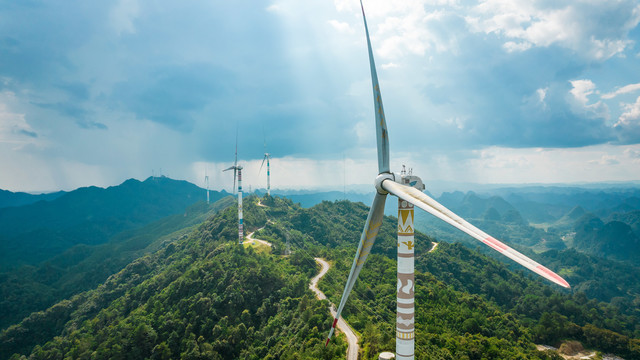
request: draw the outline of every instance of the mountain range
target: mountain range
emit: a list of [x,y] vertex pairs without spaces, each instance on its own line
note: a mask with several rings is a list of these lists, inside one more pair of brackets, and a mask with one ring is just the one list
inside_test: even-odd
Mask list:
[[48,193],[36,194],[32,194],[21,192],[13,192],[6,190],[0,189],[0,208],[11,207],[15,207],[32,204],[41,201],[50,201],[55,199],[65,194],[67,192],[61,191]]
[[[203,189],[166,178],[124,182],[122,188],[81,190],[88,198],[57,202],[72,192],[49,201],[48,214],[41,203],[6,208],[25,215],[30,207],[47,220],[28,220],[51,232],[77,227],[89,234],[98,226],[86,226],[86,211],[68,211],[76,203],[86,209],[96,205],[94,197],[114,208],[130,205],[116,221],[105,213],[91,219],[105,227],[101,242],[77,241],[63,249],[47,245],[34,259],[27,256],[0,275],[2,323],[0,335],[0,359],[27,357],[34,359],[99,358],[328,359],[343,358],[347,347],[342,336],[325,348],[323,342],[331,321],[327,301],[317,301],[306,285],[317,270],[313,257],[324,257],[333,265],[319,286],[335,304],[339,299],[368,210],[365,205],[346,200],[321,202],[323,194],[309,194],[305,201],[256,195],[245,198],[244,211],[246,232],[262,229],[253,236],[272,242],[270,254],[237,245],[237,211],[233,197],[217,193],[215,204],[202,203]],[[576,197],[576,190],[554,196],[551,204],[543,193],[525,197],[529,190],[518,193],[522,201],[513,201],[517,193],[444,193],[438,198],[455,211],[498,232],[503,239],[565,277],[573,286],[572,292],[563,291],[495,259],[462,234],[447,232],[429,219],[415,219],[431,236],[416,232],[416,325],[418,358],[461,359],[559,359],[557,353],[536,351],[534,343],[558,346],[566,340],[580,340],[585,346],[631,359],[640,358],[640,270],[632,257],[619,257],[616,251],[632,251],[634,242],[620,240],[637,238],[638,220],[633,202],[634,192],[605,194],[600,206],[559,199]],[[362,273],[343,315],[360,335],[361,358],[375,358],[380,351],[393,350],[395,315],[395,274],[396,218],[386,215],[370,259]],[[157,191],[177,204],[186,197],[192,203],[175,207],[174,212],[151,220],[133,209]],[[537,221],[526,215],[533,209],[543,209]],[[18,234],[29,233],[29,226],[14,226]],[[130,196],[108,202],[105,196]],[[438,249],[431,253],[432,241],[439,241]],[[148,211],[161,214],[162,204]],[[586,198],[598,197],[587,191]],[[120,224],[131,225],[118,231]],[[289,247],[293,254],[283,255]]]
[[[143,182],[133,179],[128,180],[120,185],[106,188],[88,187],[57,195],[48,201],[41,201],[18,207],[10,207],[0,208],[0,264],[0,271],[23,264],[35,264],[60,253],[73,246],[81,244],[94,245],[105,243],[112,236],[120,232],[138,227],[172,214],[183,212],[188,206],[205,197],[204,190],[188,182],[174,180],[164,177],[150,177]],[[211,192],[211,198],[213,202],[229,194],[221,192]]]

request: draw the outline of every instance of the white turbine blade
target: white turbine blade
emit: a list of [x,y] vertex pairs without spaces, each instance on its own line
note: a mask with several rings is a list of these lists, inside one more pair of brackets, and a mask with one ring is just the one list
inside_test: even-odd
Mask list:
[[265,162],[267,158],[267,157],[266,153],[265,155],[262,162],[259,172],[259,174],[261,173],[261,169],[262,169]]
[[237,162],[238,144],[238,128],[237,126],[236,137],[235,151],[234,166],[238,167],[237,166]]
[[235,194],[236,190],[236,180],[238,168],[236,167],[234,167],[234,178],[233,191]]
[[377,193],[370,209],[358,247],[358,250],[354,259],[337,311],[334,321],[326,342],[325,347],[333,334],[339,318],[353,287],[366,259],[369,254],[377,236],[379,230],[382,224],[384,213],[384,206],[387,196]]
[[382,183],[383,188],[396,196],[413,204],[473,237],[474,238],[537,274],[563,287],[568,288],[570,287],[566,280],[547,268],[503,243],[487,234],[473,225],[469,223],[436,201],[417,189],[388,180]]
[[234,170],[234,166],[232,166],[228,168],[223,170],[223,172],[230,170]]
[[374,101],[377,145],[378,159],[379,173],[390,173],[389,162],[389,146],[388,135],[381,95],[374,59],[365,15],[362,1],[360,1],[362,10],[363,18],[367,41],[370,64]]

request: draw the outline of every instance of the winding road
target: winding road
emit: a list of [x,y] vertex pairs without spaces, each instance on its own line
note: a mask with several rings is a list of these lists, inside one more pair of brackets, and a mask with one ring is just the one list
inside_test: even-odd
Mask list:
[[253,234],[257,231],[264,229],[264,227],[262,227],[253,232],[249,233],[246,237],[246,239],[252,241],[256,241],[267,246],[272,247],[272,244],[269,242],[261,239],[253,238]]
[[[344,319],[341,316],[336,327],[346,335],[348,346],[346,360],[358,360],[359,345],[358,344],[358,337]],[[330,266],[328,262],[320,258],[314,258],[317,263],[322,266],[320,271],[310,282],[309,287],[315,294],[317,299],[322,300],[327,299],[326,295],[318,289],[317,285],[319,281],[328,271]],[[259,242],[270,247],[273,247],[270,242],[260,239],[253,238],[253,234],[257,231],[264,229],[264,227],[257,229],[253,232],[249,233],[246,237],[247,240]],[[330,303],[330,313],[335,319],[337,312],[334,304]],[[262,204],[258,200],[258,206],[266,206]]]
[[[348,344],[347,355],[346,360],[357,360],[359,348],[358,342],[358,338],[351,328],[341,316],[336,327],[346,335]],[[323,300],[327,298],[324,293],[318,289],[317,285],[320,279],[326,274],[329,269],[329,263],[320,258],[315,258],[316,262],[321,265],[321,269],[317,276],[312,279],[309,287],[316,295],[319,300]],[[331,315],[335,318],[337,312],[334,305],[331,303],[330,309]]]
[[[348,344],[347,355],[346,360],[357,360],[359,348],[357,336],[343,318],[341,316],[336,327],[346,335]],[[321,267],[320,272],[310,282],[309,287],[315,294],[317,299],[322,300],[327,299],[326,295],[316,287],[319,281],[327,272],[330,266],[328,262],[320,258],[315,258],[315,260]],[[246,239],[252,241],[256,241],[266,245],[272,247],[271,243],[261,239],[252,238],[255,231],[250,233],[246,237]],[[330,304],[330,312],[334,319],[337,313],[334,305]],[[257,232],[265,227],[257,229]]]

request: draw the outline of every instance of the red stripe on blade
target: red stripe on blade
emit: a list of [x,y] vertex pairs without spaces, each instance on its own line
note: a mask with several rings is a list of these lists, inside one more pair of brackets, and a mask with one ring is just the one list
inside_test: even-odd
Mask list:
[[335,318],[333,323],[332,327],[335,328],[338,321],[338,318]]
[[567,288],[571,287],[570,286],[565,280],[558,275],[552,271],[541,265],[540,265],[535,269],[539,272],[544,274],[550,278],[555,282],[558,284]]
[[487,237],[483,242],[494,249],[500,252],[502,252],[508,249],[509,247],[501,242],[492,237]]

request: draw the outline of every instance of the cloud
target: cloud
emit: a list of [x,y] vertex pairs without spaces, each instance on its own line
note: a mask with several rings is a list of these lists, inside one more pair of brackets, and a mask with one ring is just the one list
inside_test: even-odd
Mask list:
[[354,31],[348,23],[335,20],[329,20],[328,23],[335,29],[339,32],[344,33],[354,33]]
[[109,18],[112,26],[117,34],[120,35],[124,33],[133,34],[136,32],[134,21],[138,16],[140,11],[140,7],[137,0],[119,0],[117,4],[111,9]]
[[621,142],[625,144],[631,144],[640,142],[640,95],[633,104],[625,104],[624,106],[625,112],[621,114],[618,121],[614,126],[615,129]]
[[544,103],[544,102],[548,88],[539,88],[541,89],[537,89],[536,92],[537,95],[540,103]]
[[[376,158],[369,63],[358,1],[278,0],[258,6],[253,1],[203,2],[72,0],[53,4],[21,2],[3,10],[3,33],[0,39],[0,96],[4,121],[0,137],[4,142],[2,161],[8,165],[0,184],[22,184],[9,176],[38,166],[52,174],[45,188],[76,185],[77,171],[88,171],[87,183],[103,177],[103,184],[133,176],[147,177],[153,167],[166,169],[177,178],[195,162],[223,163],[233,158],[237,128],[240,156],[248,162],[261,159],[265,136],[269,152],[279,159],[287,158],[314,173],[338,164],[343,156],[361,163]],[[365,7],[388,123],[394,164],[431,161],[429,169],[451,178],[478,177],[481,171],[469,176],[452,160],[466,162],[488,148],[521,149],[523,156],[496,160],[490,169],[497,174],[502,166],[522,170],[530,148],[552,148],[563,154],[582,149],[608,144],[625,147],[640,140],[633,132],[637,123],[629,74],[640,73],[637,57],[638,2],[580,1],[576,3],[484,1],[366,0]],[[594,153],[590,160],[602,158]]]
[[192,65],[188,66],[178,66],[155,69],[152,73],[145,73],[116,85],[116,95],[113,100],[122,110],[134,112],[139,119],[146,119],[163,124],[176,130],[188,132],[192,130],[195,122],[195,113],[202,111],[216,98],[233,91],[234,76],[231,72],[209,66],[199,65]]
[[[637,145],[618,146],[609,144],[599,145],[565,149],[559,148],[513,148],[491,147],[482,150],[482,156],[458,159],[459,169],[454,170],[460,177],[464,171],[476,177],[478,182],[499,184],[548,182],[569,183],[573,182],[612,181],[623,179],[637,179],[640,174],[637,164],[638,159],[628,155],[637,154],[640,149]],[[544,174],[547,180],[543,181],[538,174]],[[446,163],[453,164],[453,159],[449,159]]]
[[623,52],[634,43],[627,38],[630,30],[636,27],[640,19],[640,6],[634,1],[621,1],[613,3],[608,1],[581,1],[577,3],[561,4],[550,2],[524,2],[497,0],[487,0],[473,7],[466,19],[473,31],[497,35],[505,39],[504,46],[507,51],[525,51],[533,47],[547,47],[555,45],[573,50],[579,56],[596,61],[603,61]]
[[640,98],[639,96],[634,104],[625,104],[624,108],[625,108],[626,111],[620,117],[620,123],[628,123],[634,121],[640,121]]
[[600,96],[604,99],[612,99],[617,96],[623,94],[630,93],[635,91],[640,90],[640,83],[634,83],[636,84],[631,84],[623,86],[617,89],[613,92],[607,93]]
[[[602,102],[590,100],[596,92],[595,85],[590,81],[572,83],[552,82],[544,87],[520,88],[519,79],[515,79],[507,87],[492,80],[476,83],[468,81],[459,95],[448,99],[449,103],[444,103],[434,109],[446,109],[447,115],[441,118],[449,121],[443,121],[438,128],[420,127],[425,134],[440,134],[440,138],[429,140],[447,148],[477,149],[485,146],[524,147],[579,147],[604,143],[615,139],[608,121],[609,115],[608,106]],[[503,72],[513,74],[508,67],[502,67]],[[438,91],[445,93],[453,91],[446,88]],[[500,69],[495,72],[489,70],[489,74],[500,74]],[[420,141],[418,136],[414,141]]]
[[604,155],[599,158],[599,159],[595,160],[591,160],[590,159],[589,164],[596,165],[616,165],[620,164],[620,161],[614,156],[608,155]]
[[629,148],[628,148],[624,150],[624,155],[627,157],[634,159],[640,159],[640,150]]
[[39,136],[35,130],[27,122],[24,114],[16,113],[11,110],[7,104],[8,103],[12,104],[16,102],[15,94],[8,92],[0,93],[0,143],[4,143],[23,144],[30,143]]
[[54,103],[37,103],[33,102],[32,104],[40,108],[45,109],[52,110],[61,115],[71,118],[84,118],[88,116],[88,111],[81,107],[82,102],[64,101]]
[[380,65],[382,69],[386,69],[397,68],[400,66],[395,63],[391,62],[388,63]]
[[570,82],[573,88],[569,91],[573,96],[575,101],[573,104],[573,110],[575,114],[594,119],[600,119],[607,121],[610,116],[609,107],[600,100],[594,103],[590,103],[589,97],[593,95],[599,95],[599,91],[597,91],[596,86],[591,80],[574,80]]
[[569,92],[585,107],[589,101],[588,96],[593,94],[596,87],[594,83],[590,80],[575,80],[570,82],[573,87]]
[[526,42],[522,42],[506,41],[503,46],[506,51],[509,52],[518,52],[527,50],[533,46],[531,43]]
[[32,138],[36,138],[38,137],[37,133],[24,129],[17,129],[15,132],[19,134],[25,135]]
[[91,129],[108,130],[108,127],[104,124],[99,122],[87,120],[77,120],[76,122],[81,128],[86,129]]

